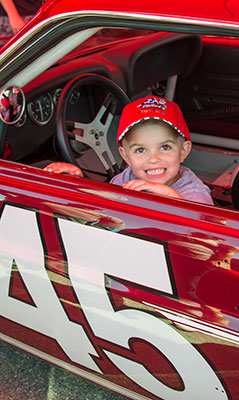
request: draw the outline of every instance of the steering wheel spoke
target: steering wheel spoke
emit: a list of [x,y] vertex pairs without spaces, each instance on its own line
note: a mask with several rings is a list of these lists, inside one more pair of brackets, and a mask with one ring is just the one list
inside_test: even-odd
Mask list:
[[[81,167],[80,163],[81,157],[75,159],[75,151],[77,148],[81,149],[81,144],[86,145],[85,148],[92,148],[108,176],[110,177],[119,172],[119,166],[115,156],[109,145],[108,136],[112,129],[112,123],[117,114],[119,114],[124,106],[130,102],[125,93],[115,84],[110,80],[94,74],[88,74],[75,78],[66,85],[58,102],[57,115],[57,134],[61,152],[63,157],[66,162],[70,162]],[[81,115],[77,121],[72,121],[66,118],[67,110],[72,92],[76,89],[80,91],[83,87],[92,85],[94,88],[99,87],[104,97],[103,101],[98,110],[89,123],[80,122]],[[88,105],[92,103],[92,109],[86,110],[86,115],[91,115],[96,108],[93,102],[88,101]],[[89,90],[89,97],[95,90]],[[97,95],[100,91],[96,91]],[[79,154],[82,152],[79,149]]]
[[98,129],[94,128],[90,125],[83,128],[83,124],[75,123],[76,128],[72,132],[75,141],[85,144],[93,149],[102,163],[106,170],[113,169],[114,173],[116,168],[112,166],[118,165],[113,154],[108,144],[107,139],[107,131],[104,132],[103,130],[98,133]]
[[111,124],[115,114],[118,102],[118,101],[115,96],[112,95],[112,93],[108,93],[99,110],[96,116],[94,121],[95,125],[97,125],[102,126],[102,130],[107,132]]

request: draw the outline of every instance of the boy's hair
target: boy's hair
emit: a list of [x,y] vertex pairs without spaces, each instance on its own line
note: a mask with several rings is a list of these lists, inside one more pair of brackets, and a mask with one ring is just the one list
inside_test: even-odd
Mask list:
[[152,95],[142,98],[130,103],[124,107],[120,121],[118,130],[117,135],[117,141],[119,145],[122,139],[129,130],[137,124],[143,121],[156,120],[164,122],[174,129],[178,134],[187,140],[191,140],[189,131],[186,123],[184,119],[181,111],[177,104],[164,98]]

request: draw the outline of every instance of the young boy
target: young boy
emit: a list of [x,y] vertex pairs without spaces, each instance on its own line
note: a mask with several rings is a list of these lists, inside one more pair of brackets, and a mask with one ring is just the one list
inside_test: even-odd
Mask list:
[[[117,134],[117,141],[119,145],[119,152],[128,165],[126,169],[111,180],[112,184],[121,185],[125,188],[140,191],[147,191],[152,193],[194,201],[203,203],[213,205],[213,201],[208,187],[188,168],[180,165],[190,153],[192,145],[188,128],[179,107],[175,103],[165,99],[152,95],[137,100],[127,105],[123,110]],[[66,172],[81,175],[81,171],[75,171],[76,167],[69,164],[64,164],[60,167],[60,171],[49,166],[45,169],[51,172]]]
[[148,96],[137,100],[127,105],[124,109],[121,117],[117,135],[117,141],[120,145],[119,150],[122,157],[129,166],[124,171],[112,179],[111,183],[121,185],[125,188],[141,191],[148,191],[157,194],[185,199],[213,205],[213,201],[208,187],[188,168],[180,165],[186,158],[190,152],[192,147],[189,131],[180,109],[174,102],[155,96]]

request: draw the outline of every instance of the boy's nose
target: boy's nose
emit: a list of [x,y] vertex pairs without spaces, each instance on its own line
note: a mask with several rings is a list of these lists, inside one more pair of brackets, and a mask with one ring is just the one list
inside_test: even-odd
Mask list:
[[161,160],[161,156],[159,152],[155,151],[153,152],[151,152],[149,159],[150,162],[157,162]]

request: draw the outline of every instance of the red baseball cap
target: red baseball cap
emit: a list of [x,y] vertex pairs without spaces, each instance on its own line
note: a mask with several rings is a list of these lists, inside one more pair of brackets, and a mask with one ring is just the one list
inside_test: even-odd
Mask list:
[[153,119],[165,122],[178,132],[184,138],[191,141],[189,130],[185,121],[182,113],[180,109],[177,104],[164,98],[152,95],[146,97],[138,99],[130,103],[124,107],[121,117],[118,129],[117,136],[117,141],[119,144],[127,132],[134,126],[142,121]]

